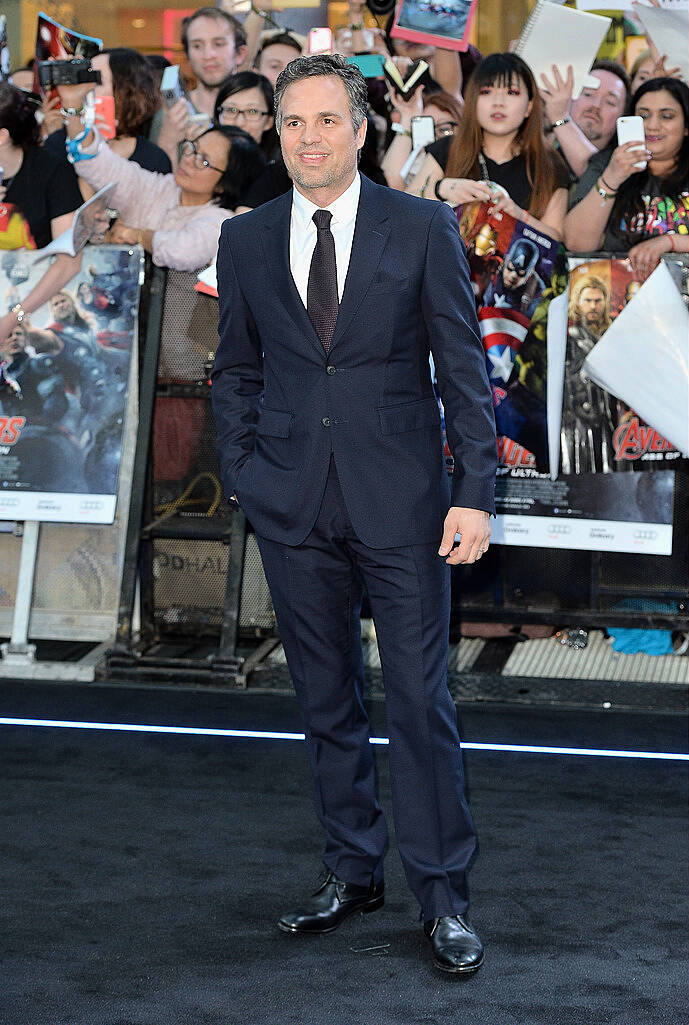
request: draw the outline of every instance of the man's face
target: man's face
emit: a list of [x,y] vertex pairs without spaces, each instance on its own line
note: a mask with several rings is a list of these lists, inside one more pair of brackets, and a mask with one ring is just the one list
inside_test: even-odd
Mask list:
[[61,321],[66,321],[72,317],[74,311],[72,302],[67,295],[56,295],[50,300],[51,309],[54,316]]
[[12,360],[18,355],[24,351],[26,343],[26,339],[24,331],[19,324],[11,330],[2,346],[0,349],[0,358]]
[[593,326],[602,322],[605,310],[605,294],[599,289],[588,287],[582,290],[578,304],[581,316],[585,324]]
[[526,269],[519,269],[514,266],[511,261],[506,260],[503,267],[502,276],[504,286],[508,289],[515,289],[523,285],[527,278],[528,274]]
[[203,85],[209,88],[217,87],[224,78],[235,73],[239,62],[239,57],[236,51],[233,29],[225,20],[202,16],[193,20],[188,29],[188,55],[194,74]]
[[605,70],[595,70],[591,74],[601,82],[598,89],[583,89],[578,99],[572,104],[571,111],[572,118],[586,136],[599,150],[605,148],[613,138],[616,128],[616,121],[624,112],[627,97],[624,84],[618,76]]
[[299,56],[299,52],[293,47],[283,43],[275,43],[264,48],[256,64],[256,71],[266,77],[274,88],[278,76],[287,64]]
[[282,95],[281,108],[283,116],[280,138],[284,160],[289,174],[296,185],[307,197],[320,206],[328,205],[344,192],[354,179],[357,169],[357,153],[365,139],[366,121],[354,133],[347,92],[341,78],[331,75],[303,79],[289,86]]

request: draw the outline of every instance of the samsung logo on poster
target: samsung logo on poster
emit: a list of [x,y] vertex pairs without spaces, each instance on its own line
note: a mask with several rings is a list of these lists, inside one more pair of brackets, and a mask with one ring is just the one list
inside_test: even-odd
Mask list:
[[635,540],[650,541],[655,540],[658,536],[656,531],[650,530],[636,530],[633,535]]
[[104,505],[103,501],[95,500],[86,500],[79,503],[79,512],[94,512],[102,509]]

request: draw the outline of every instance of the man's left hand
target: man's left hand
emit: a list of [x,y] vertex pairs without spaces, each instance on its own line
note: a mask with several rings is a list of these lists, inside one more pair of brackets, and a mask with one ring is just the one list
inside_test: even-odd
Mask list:
[[[445,519],[443,537],[438,553],[441,556],[450,556],[445,560],[450,565],[474,563],[488,550],[491,535],[490,514],[482,510],[460,507],[451,507]],[[460,543],[453,549],[457,533],[461,535]]]

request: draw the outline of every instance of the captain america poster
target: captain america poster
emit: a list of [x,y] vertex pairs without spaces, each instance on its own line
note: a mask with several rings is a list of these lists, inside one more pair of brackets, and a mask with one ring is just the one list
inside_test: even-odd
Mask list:
[[546,392],[546,325],[548,304],[566,288],[566,269],[563,250],[555,240],[502,212],[492,212],[488,203],[470,203],[457,210],[460,232],[465,242],[493,399],[501,465],[546,470],[548,463]]
[[[111,523],[114,519],[124,423],[132,364],[131,357],[137,330],[141,250],[103,244],[84,248],[79,272],[41,307],[21,321],[0,344],[0,520],[30,520],[81,523]],[[45,273],[47,264],[37,259],[38,252],[17,250],[5,252],[0,260],[0,299],[6,310],[21,302]]]

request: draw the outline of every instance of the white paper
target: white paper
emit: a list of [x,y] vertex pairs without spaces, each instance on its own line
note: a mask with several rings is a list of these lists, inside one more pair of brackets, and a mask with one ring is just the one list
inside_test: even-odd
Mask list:
[[106,230],[108,225],[98,221],[100,216],[108,209],[108,201],[117,184],[111,182],[104,186],[80,207],[76,211],[72,224],[69,228],[40,251],[36,259],[40,260],[48,256],[64,253],[73,256],[80,252],[96,233],[100,233],[100,229]]
[[594,382],[622,400],[684,455],[689,455],[689,313],[667,267],[662,262],[609,327],[584,362],[583,369]]
[[[606,10],[610,9],[610,5],[605,3],[605,0],[576,0],[576,6],[577,10],[590,11]],[[614,10],[619,11],[631,11],[636,14],[646,6],[643,2],[639,3],[638,0],[614,0]],[[670,10],[687,10],[689,6],[689,0],[658,0],[660,8]]]
[[575,81],[571,98],[576,99],[584,86],[588,86],[589,71],[595,59],[597,52],[611,25],[611,18],[580,11],[544,0],[538,0],[524,27],[514,52],[523,58],[530,67],[539,86],[541,85],[541,73],[551,74],[553,65],[564,68],[572,64]]
[[214,260],[211,265],[197,274],[198,284],[194,287],[197,291],[217,297],[217,274],[216,263]]
[[651,38],[659,53],[667,57],[666,68],[679,68],[681,77],[685,82],[689,80],[689,8],[658,9],[651,7],[643,7],[637,6],[635,10],[647,34]]
[[568,320],[569,286],[563,294],[554,298],[548,307],[547,330],[547,425],[550,477],[554,480],[558,476],[560,453],[560,431],[561,427]]

